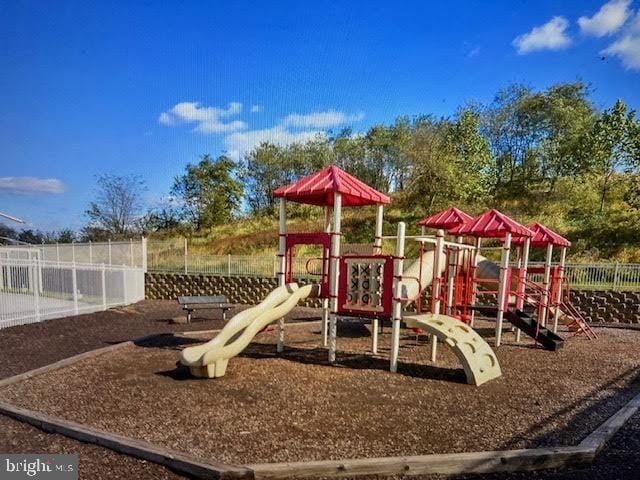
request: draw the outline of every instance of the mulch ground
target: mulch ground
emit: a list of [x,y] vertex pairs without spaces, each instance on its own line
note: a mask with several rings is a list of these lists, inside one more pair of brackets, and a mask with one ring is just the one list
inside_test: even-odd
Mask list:
[[[506,449],[576,444],[640,390],[638,375],[640,332],[609,329],[599,330],[600,338],[596,343],[578,338],[569,340],[564,349],[555,353],[536,349],[528,340],[517,346],[508,340],[497,352],[504,376],[478,388],[464,384],[464,376],[454,355],[442,346],[436,367],[428,362],[429,348],[409,336],[403,338],[399,374],[389,374],[387,359],[362,355],[370,348],[369,328],[357,322],[343,322],[339,332],[337,366],[326,364],[326,350],[319,348],[318,326],[295,326],[287,330],[287,351],[276,357],[273,333],[262,334],[242,355],[230,361],[226,376],[216,380],[192,379],[185,368],[175,366],[181,349],[198,340],[170,335],[67,367],[3,389],[0,396],[13,404],[148,441],[218,462],[241,463],[286,461]],[[389,343],[388,328],[380,337],[381,354]],[[489,336],[492,326],[487,324],[478,329]]]
[[[175,301],[147,300],[131,306],[92,314],[57,319],[39,323],[14,327],[0,330],[0,379],[28,371],[83,352],[150,334],[179,331],[215,329],[223,327],[220,310],[212,310],[199,313],[191,325],[170,324],[171,319],[185,315]],[[113,452],[104,448],[75,441],[60,435],[48,434],[28,425],[0,416],[0,453],[73,453],[79,455],[80,478],[93,480],[132,479],[180,479],[185,478],[157,465]],[[298,307],[289,317],[290,321],[317,318],[318,310]],[[230,315],[247,307],[239,305]]]

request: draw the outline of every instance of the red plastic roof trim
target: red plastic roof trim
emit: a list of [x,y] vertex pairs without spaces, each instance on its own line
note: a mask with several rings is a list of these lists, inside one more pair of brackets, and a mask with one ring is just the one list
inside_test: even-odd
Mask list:
[[451,234],[465,235],[483,238],[503,238],[508,231],[511,235],[517,237],[532,237],[533,233],[528,228],[495,209],[491,209],[468,222],[452,229],[448,232]]
[[332,206],[335,192],[342,193],[342,206],[361,206],[381,204],[390,204],[390,197],[378,191],[336,166],[331,165],[313,174],[303,178],[292,184],[276,189],[273,193],[274,197],[279,197],[299,203],[321,206]]
[[[545,247],[550,244],[556,246],[569,247],[571,246],[571,242],[542,224],[538,223],[534,223],[528,227],[534,234],[531,239],[530,246],[535,247]],[[517,244],[523,244],[524,242],[523,238],[518,238],[513,242]]]
[[418,225],[430,228],[448,230],[473,220],[473,217],[455,207],[452,207],[443,211],[426,218],[417,223]]

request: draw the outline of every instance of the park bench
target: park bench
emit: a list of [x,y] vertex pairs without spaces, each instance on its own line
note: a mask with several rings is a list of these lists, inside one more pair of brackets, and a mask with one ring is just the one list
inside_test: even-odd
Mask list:
[[195,310],[214,309],[218,309],[222,310],[222,319],[226,321],[226,312],[234,307],[228,301],[227,297],[222,295],[218,295],[216,296],[180,296],[177,298],[178,302],[187,313],[187,322],[191,323],[192,314]]

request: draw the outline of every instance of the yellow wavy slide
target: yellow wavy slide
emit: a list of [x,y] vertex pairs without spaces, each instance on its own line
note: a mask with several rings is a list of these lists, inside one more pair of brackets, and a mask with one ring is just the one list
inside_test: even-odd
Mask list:
[[317,285],[298,286],[295,282],[278,287],[274,290],[259,304],[243,311],[234,316],[218,334],[215,338],[204,344],[186,348],[182,351],[180,363],[190,368],[191,374],[197,377],[212,378],[220,377],[225,374],[228,360],[236,356],[244,350],[258,333],[270,324],[285,316],[303,299],[317,294]]

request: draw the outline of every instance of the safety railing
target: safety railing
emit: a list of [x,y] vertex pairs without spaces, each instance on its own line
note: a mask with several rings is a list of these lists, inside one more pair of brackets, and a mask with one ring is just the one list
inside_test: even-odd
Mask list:
[[0,328],[41,321],[60,317],[104,310],[110,307],[130,304],[144,299],[144,272],[143,268],[102,264],[44,261],[35,256],[30,259],[8,258],[0,258]]

